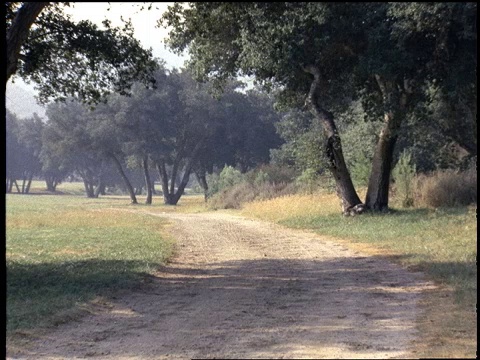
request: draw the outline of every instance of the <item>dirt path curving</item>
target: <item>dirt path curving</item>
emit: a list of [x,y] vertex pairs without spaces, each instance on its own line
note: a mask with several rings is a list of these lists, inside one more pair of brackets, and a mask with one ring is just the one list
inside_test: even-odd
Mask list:
[[384,260],[363,255],[310,233],[291,230],[275,225],[220,213],[184,214],[151,214],[145,216],[161,216],[172,220],[170,231],[178,241],[177,255],[169,265],[160,269],[151,286],[111,302],[97,302],[94,313],[78,321],[64,325],[38,339],[29,352],[25,351],[19,358],[38,359],[70,359],[79,358],[124,359],[256,358],[410,358],[409,345],[416,338],[415,321],[419,311],[417,305],[422,290],[430,286],[420,274],[412,273]]

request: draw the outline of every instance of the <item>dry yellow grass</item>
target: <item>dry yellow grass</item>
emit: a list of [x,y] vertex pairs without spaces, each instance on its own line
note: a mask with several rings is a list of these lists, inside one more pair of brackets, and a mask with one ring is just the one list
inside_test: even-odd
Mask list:
[[272,221],[280,221],[300,216],[309,216],[330,214],[339,210],[339,204],[338,197],[334,194],[314,194],[310,195],[292,195],[261,201],[245,204],[241,212],[248,215],[253,215],[262,219]]
[[[245,204],[242,209],[242,213],[246,215],[252,215],[261,219],[278,222],[298,217],[306,217],[333,214],[339,214],[341,211],[341,204],[338,196],[334,193],[329,193],[322,191],[311,194],[303,194],[289,195],[268,200],[254,202]],[[360,198],[364,198],[365,190],[361,189],[359,193]]]

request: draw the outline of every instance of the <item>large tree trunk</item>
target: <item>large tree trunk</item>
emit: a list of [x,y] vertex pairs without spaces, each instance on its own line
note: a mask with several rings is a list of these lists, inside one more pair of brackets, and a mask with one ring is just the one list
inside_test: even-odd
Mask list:
[[7,62],[6,73],[6,84],[10,78],[17,70],[19,56],[21,48],[28,36],[30,28],[44,7],[48,5],[48,2],[25,2],[18,11],[6,35],[6,43],[7,51],[6,58]]
[[340,137],[333,118],[333,114],[323,109],[319,102],[319,96],[321,76],[319,69],[314,66],[308,66],[303,69],[314,76],[307,99],[307,103],[310,107],[312,112],[317,120],[322,124],[326,138],[326,154],[328,161],[328,166],[335,180],[337,194],[341,201],[343,215],[355,215],[364,211],[364,207],[356,192],[349,172],[344,159]]
[[128,178],[123,170],[122,166],[120,162],[114,154],[109,154],[116,166],[118,171],[124,182],[128,192],[131,200],[131,204],[138,204],[134,190]]
[[377,75],[376,80],[381,90],[386,111],[384,115],[384,124],[382,129],[376,146],[372,163],[372,168],[369,180],[365,203],[366,207],[370,210],[377,211],[388,211],[390,180],[394,149],[398,137],[398,133],[404,116],[404,110],[406,103],[406,92],[400,94],[396,88],[396,84],[392,81],[388,81]]
[[94,197],[97,198],[102,194],[102,190],[104,190],[105,186],[105,185],[101,176],[98,181],[97,185],[94,192]]
[[370,210],[377,211],[384,211],[388,210],[389,196],[389,188],[392,162],[393,158],[393,153],[397,137],[396,135],[392,136],[391,130],[389,124],[393,122],[393,114],[387,114],[384,116],[390,118],[386,122],[380,134],[380,136],[376,146],[374,156],[372,162],[372,167],[368,185],[365,203],[366,207]]
[[153,204],[152,203],[153,190],[152,189],[152,183],[149,172],[148,165],[148,158],[146,155],[143,159],[143,167],[144,171],[145,183],[147,191],[147,195],[145,203],[149,205]]
[[55,176],[47,176],[45,179],[47,191],[54,192],[56,191],[56,186],[57,186],[59,182],[56,178]]

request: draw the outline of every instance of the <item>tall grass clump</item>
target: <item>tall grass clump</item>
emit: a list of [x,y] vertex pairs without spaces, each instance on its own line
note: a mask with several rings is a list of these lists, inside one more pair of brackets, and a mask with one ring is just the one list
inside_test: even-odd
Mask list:
[[427,175],[421,175],[416,179],[417,197],[420,202],[427,206],[436,208],[441,207],[452,207],[463,206],[477,203],[477,174],[475,169],[472,167],[462,172],[451,170],[439,170]]
[[404,150],[401,155],[397,163],[392,172],[393,179],[394,179],[397,192],[397,196],[401,197],[402,207],[412,207],[414,204],[415,191],[414,190],[414,181],[416,173],[416,166],[412,160],[412,155],[410,151]]
[[256,201],[264,200],[287,195],[292,194],[296,192],[294,184],[281,183],[277,184],[268,182],[258,183],[252,183],[245,181],[244,182],[222,190],[213,196],[210,201],[209,207],[213,209],[238,209],[242,208],[244,204]]

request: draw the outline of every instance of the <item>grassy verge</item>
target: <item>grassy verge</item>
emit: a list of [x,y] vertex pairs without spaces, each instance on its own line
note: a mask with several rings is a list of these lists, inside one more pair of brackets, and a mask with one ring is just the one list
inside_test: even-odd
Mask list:
[[157,267],[165,262],[172,253],[172,242],[163,235],[164,222],[159,218],[147,217],[140,213],[122,212],[113,208],[131,208],[126,198],[111,198],[89,199],[77,196],[19,195],[6,195],[6,254],[7,276],[7,337],[17,332],[54,325],[74,315],[83,304],[97,297],[107,296],[135,287],[153,273]]
[[440,285],[439,290],[428,294],[424,302],[425,314],[419,322],[419,328],[425,341],[417,346],[418,356],[437,357],[474,357],[476,349],[476,302],[477,298],[476,235],[477,226],[476,217],[476,208],[470,207],[447,209],[407,209],[395,210],[388,214],[367,214],[356,217],[344,217],[340,215],[340,208],[338,200],[334,194],[318,194],[306,196],[296,195],[246,204],[241,212],[246,215],[275,222],[293,228],[311,230],[325,236],[329,236],[352,247],[380,256],[388,256],[395,261],[409,268],[422,271],[430,278]]

